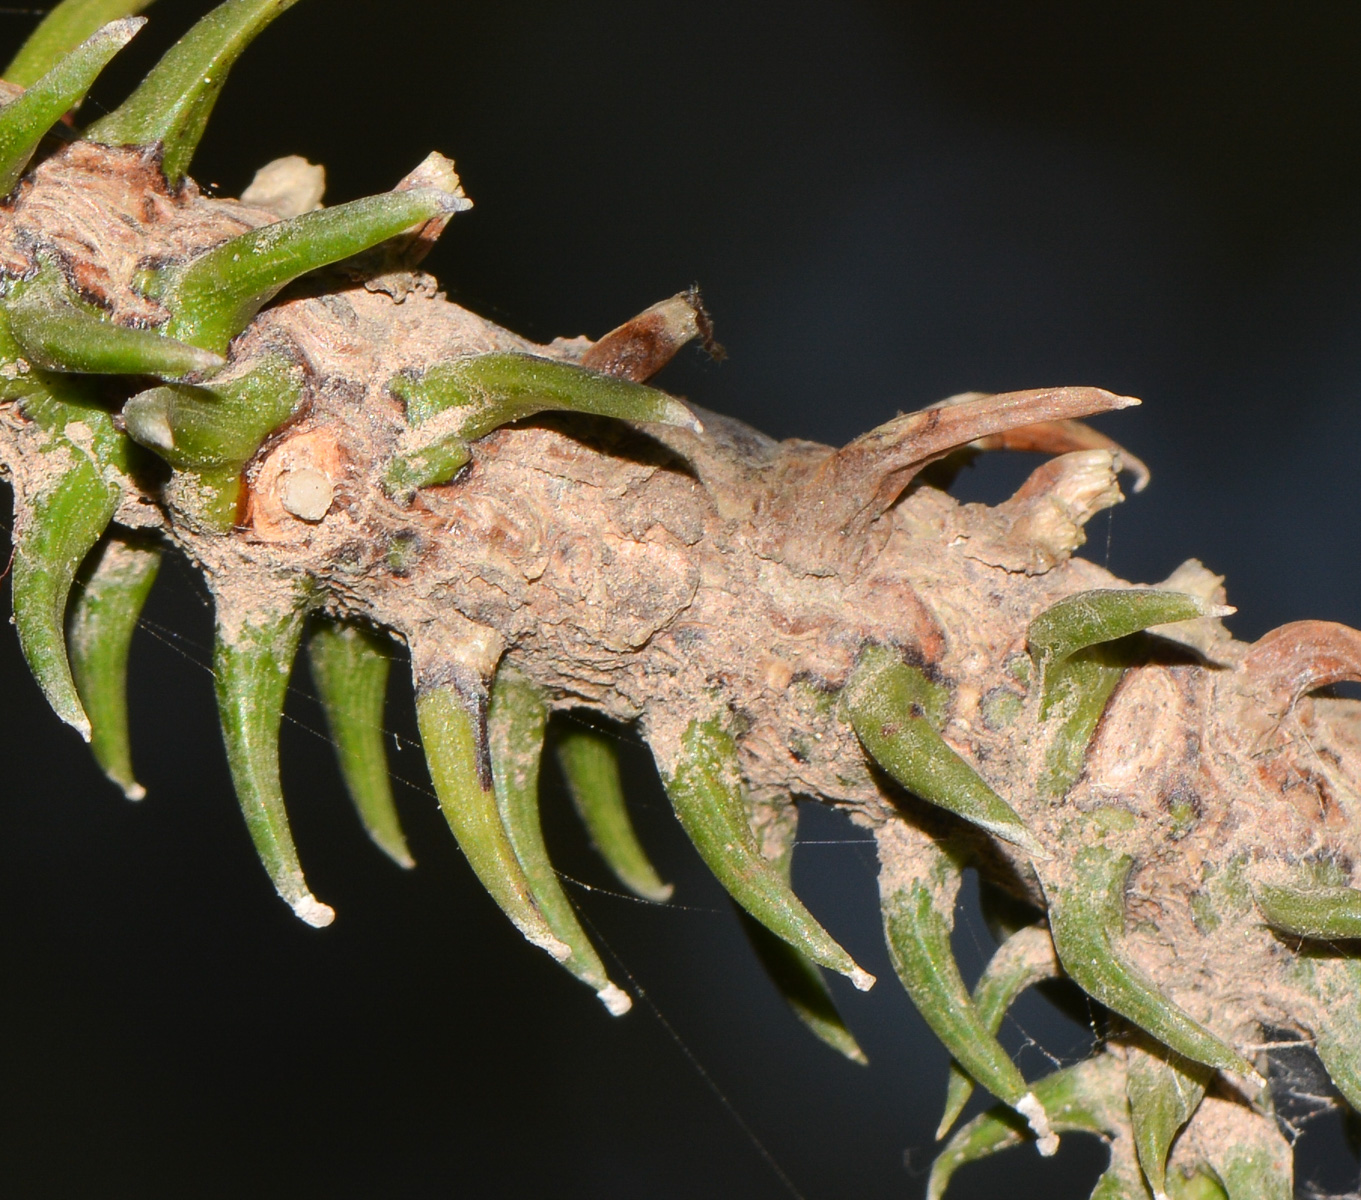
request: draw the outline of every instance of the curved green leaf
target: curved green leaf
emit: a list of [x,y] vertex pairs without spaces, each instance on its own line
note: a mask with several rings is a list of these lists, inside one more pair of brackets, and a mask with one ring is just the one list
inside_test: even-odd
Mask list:
[[334,910],[317,900],[308,888],[293,841],[279,779],[278,742],[287,687],[306,615],[301,604],[281,612],[259,611],[239,614],[219,596],[214,654],[215,687],[221,727],[236,794],[255,848],[280,897],[309,925],[323,928],[334,920]]
[[579,726],[561,731],[557,741],[557,755],[573,803],[596,849],[620,883],[641,898],[661,904],[669,900],[674,890],[673,885],[663,882],[638,839],[627,809],[614,746],[607,736],[595,730]]
[[880,906],[890,957],[902,985],[933,1032],[960,1065],[995,1096],[1026,1117],[1037,1134],[1042,1154],[1054,1154],[1058,1144],[1042,1106],[974,1003],[960,974],[950,942],[963,863],[950,850],[904,822],[886,824],[878,830]]
[[103,772],[133,800],[143,799],[146,790],[137,782],[132,768],[127,705],[127,667],[132,636],[160,566],[161,550],[154,545],[112,536],[87,560],[78,582],[68,621],[67,639],[74,682],[92,726],[90,747]]
[[159,61],[135,92],[116,109],[85,129],[86,140],[112,145],[162,146],[162,170],[172,185],[180,182],[187,170],[232,65],[265,27],[297,0],[227,0],[198,21]]
[[704,721],[690,720],[674,763],[659,763],[667,794],[680,823],[705,862],[735,901],[757,920],[815,962],[848,977],[857,988],[868,991],[875,978],[859,967],[807,910],[775,866],[760,854],[749,824],[735,742],[716,714]]
[[[977,982],[972,997],[973,1004],[989,1036],[995,1038],[1007,1011],[1021,993],[1035,984],[1059,976],[1061,972],[1048,931],[1040,926],[1027,926],[1017,930],[1000,945]],[[952,1060],[943,1115],[936,1132],[937,1139],[943,1138],[955,1124],[973,1093],[975,1079],[956,1061]]]
[[1034,855],[1045,853],[1020,817],[938,733],[928,717],[933,705],[939,705],[939,691],[920,670],[903,663],[894,651],[872,646],[863,653],[842,694],[857,735],[875,761],[908,790]]
[[0,195],[8,194],[15,186],[44,135],[71,109],[77,106],[109,60],[145,25],[145,19],[129,17],[104,26],[58,60],[21,95],[0,109]]
[[407,869],[415,866],[407,846],[393,796],[384,741],[384,712],[391,657],[388,640],[358,625],[327,620],[316,623],[308,639],[309,663],[347,790],[371,840],[398,865]]
[[469,672],[449,668],[447,680],[429,686],[417,681],[416,709],[419,729],[430,772],[444,817],[476,876],[505,914],[530,942],[540,947],[560,962],[567,960],[572,949],[554,934],[533,898],[532,888],[501,818],[494,791],[487,736],[487,694],[485,684]]
[[62,0],[44,18],[5,69],[2,77],[7,81],[26,88],[30,87],[60,63],[70,53],[104,26],[139,13],[149,6],[152,0]]
[[1098,844],[1077,850],[1063,884],[1044,879],[1052,937],[1059,957],[1072,979],[1093,997],[1184,1057],[1208,1066],[1257,1077],[1251,1064],[1167,997],[1129,961],[1120,948],[1124,930],[1124,886],[1134,860]]
[[611,981],[600,958],[579,921],[553,867],[543,836],[539,807],[539,772],[547,720],[547,704],[539,687],[504,665],[495,676],[488,713],[488,740],[497,807],[534,902],[555,936],[571,949],[562,965],[594,990],[611,1015],[620,1016],[631,1009],[631,998]]

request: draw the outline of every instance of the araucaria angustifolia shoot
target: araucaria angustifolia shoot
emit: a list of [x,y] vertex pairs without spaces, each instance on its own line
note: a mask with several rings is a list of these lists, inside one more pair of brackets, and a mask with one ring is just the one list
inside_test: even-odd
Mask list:
[[[790,885],[798,800],[837,806],[876,838],[883,928],[898,979],[954,1060],[928,1196],[941,1197],[959,1166],[1025,1141],[1051,1156],[1069,1130],[1107,1138],[1111,1161],[1093,1197],[1289,1198],[1293,1162],[1267,1087],[1264,1043],[1284,1032],[1310,1044],[1345,1102],[1361,1110],[1361,895],[1358,859],[1361,705],[1315,692],[1361,676],[1361,633],[1329,622],[1298,621],[1245,645],[1228,635],[1222,580],[1192,560],[1156,586],[1130,585],[1075,555],[1089,519],[1147,481],[1144,465],[1081,419],[1139,403],[1089,386],[961,395],[890,421],[840,449],[767,437],[646,384],[689,341],[716,348],[697,292],[674,295],[601,337],[533,343],[446,300],[418,264],[448,223],[470,206],[452,161],[434,152],[384,194],[324,207],[322,169],[295,157],[266,164],[238,201],[205,196],[188,169],[232,62],[293,0],[227,0],[193,27],[119,107],[80,128],[80,102],[102,68],[140,29],[145,0],[63,0],[9,65],[0,117],[0,461],[14,494],[13,620],[26,660],[55,713],[86,740],[111,781],[137,800],[125,701],[128,645],[165,550],[185,556],[215,601],[214,675],[227,761],[265,875],[302,922],[324,928],[336,913],[310,889],[291,834],[279,777],[278,737],[289,672],[305,643],[345,780],[372,842],[402,867],[413,865],[393,801],[381,732],[392,640],[408,651],[420,734],[440,808],[471,868],[517,930],[595,992],[610,1015],[631,1008],[553,871],[540,823],[537,775],[549,723],[572,710],[634,727],[650,746],[680,827],[747,918],[754,947],[801,1021],[839,1054],[864,1057],[821,972],[869,990],[877,982],[824,928]],[[609,739],[578,723],[558,741],[559,763],[596,847],[624,889],[661,905],[671,894],[634,833]],[[1077,1065],[1027,1080],[996,1038],[1004,1014],[1024,988],[1061,977],[1084,989],[1103,1027],[1098,1051]],[[975,455],[1014,449],[1052,456],[1003,504],[960,504],[949,493],[954,474]],[[971,991],[950,948],[961,874],[978,870],[985,909],[1005,940]],[[976,1086],[998,1105],[955,1127]]]

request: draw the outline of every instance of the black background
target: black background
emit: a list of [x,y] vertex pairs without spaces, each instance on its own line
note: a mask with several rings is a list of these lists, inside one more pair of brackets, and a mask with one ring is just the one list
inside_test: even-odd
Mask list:
[[[1086,382],[1143,396],[1146,406],[1101,423],[1153,466],[1152,488],[1092,526],[1088,554],[1130,579],[1155,582],[1192,554],[1226,575],[1240,637],[1309,615],[1360,624],[1356,459],[1361,443],[1361,13],[1351,4],[814,2],[430,4],[429,0],[308,0],[270,29],[234,71],[194,171],[234,195],[266,159],[294,152],[327,164],[332,202],[387,188],[434,147],[454,156],[477,208],[455,220],[429,264],[456,300],[533,337],[599,332],[697,279],[732,358],[718,368],[694,355],[668,369],[664,385],[777,434],[842,442],[895,414],[958,391]],[[210,612],[187,568],[169,563],[133,650],[134,745],[149,798],[134,807],[103,782],[73,735],[45,711],[9,637],[0,640],[0,755],[0,1191],[19,1197],[778,1197],[791,1195],[725,1102],[808,1200],[921,1195],[946,1062],[891,977],[877,931],[871,852],[835,817],[808,812],[795,880],[813,908],[883,984],[864,997],[834,985],[874,1065],[851,1067],[803,1034],[759,973],[721,894],[673,825],[641,747],[626,748],[642,833],[678,894],[672,911],[579,892],[585,913],[646,997],[621,1022],[515,934],[472,880],[427,793],[418,749],[408,741],[392,759],[418,870],[404,875],[367,845],[343,797],[302,672],[284,732],[285,786],[312,886],[340,915],[329,931],[307,930],[272,895],[236,813],[215,727],[208,670]],[[1096,1142],[1072,1136],[1052,1163],[1022,1149],[958,1176],[957,1197],[1084,1196],[1105,1155]],[[199,0],[160,0],[145,31],[99,83],[91,106],[110,107],[204,7]],[[1085,1032],[1027,997],[1005,1033],[1031,1076],[1082,1053]],[[1302,1177],[1341,1190],[1357,1180],[1334,1117],[1305,1136]],[[574,878],[609,887],[553,784],[545,820],[562,868]],[[997,459],[963,481],[968,496],[999,499],[1033,464]],[[978,970],[988,935],[967,912],[958,939],[966,973]],[[393,688],[393,731],[413,737],[407,689]],[[16,47],[34,18],[2,15],[0,36]]]

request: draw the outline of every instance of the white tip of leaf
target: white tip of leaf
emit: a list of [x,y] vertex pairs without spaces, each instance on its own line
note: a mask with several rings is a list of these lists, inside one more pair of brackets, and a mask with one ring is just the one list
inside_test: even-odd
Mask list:
[[596,994],[611,1015],[617,1017],[626,1014],[632,1007],[632,1001],[628,994],[612,983],[599,990]]
[[143,785],[134,782],[128,785],[124,788],[124,794],[126,798],[131,801],[139,801],[145,798],[146,794],[146,790]]
[[310,926],[317,928],[323,928],[329,926],[335,920],[335,913],[333,908],[319,901],[313,895],[308,894],[293,902],[291,906],[296,916]]
[[1014,1106],[1016,1111],[1024,1116],[1037,1138],[1037,1148],[1041,1156],[1050,1157],[1055,1154],[1059,1146],[1059,1137],[1052,1131],[1045,1109],[1033,1092],[1027,1092]]
[[870,990],[876,982],[876,977],[861,968],[857,968],[847,976],[856,989],[865,992]]

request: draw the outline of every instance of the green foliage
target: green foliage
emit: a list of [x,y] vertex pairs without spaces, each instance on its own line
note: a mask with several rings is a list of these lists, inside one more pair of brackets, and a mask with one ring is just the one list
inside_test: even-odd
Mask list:
[[[612,715],[640,716],[680,827],[740,910],[757,954],[800,1022],[850,1061],[866,1060],[821,971],[837,971],[863,991],[875,983],[800,901],[791,881],[799,795],[852,804],[878,837],[882,918],[890,957],[902,985],[954,1060],[939,1136],[946,1137],[979,1084],[1003,1102],[950,1135],[927,1188],[938,1199],[958,1168],[1031,1138],[1048,1155],[1064,1130],[1101,1135],[1112,1153],[1092,1198],[1285,1200],[1292,1167],[1255,1066],[1216,1022],[1138,958],[1126,921],[1134,868],[1176,857],[1201,817],[1188,789],[1169,789],[1155,818],[1084,780],[1095,736],[1122,679],[1152,665],[1154,634],[1229,611],[1179,591],[1113,586],[1063,595],[1041,586],[1010,631],[974,648],[990,677],[966,688],[948,622],[901,583],[900,627],[877,631],[827,615],[860,588],[879,550],[861,535],[944,457],[1005,442],[1067,456],[990,513],[977,560],[1022,577],[1081,541],[1081,521],[1117,498],[1118,448],[1073,418],[1135,402],[1090,388],[970,396],[892,421],[836,453],[794,442],[773,450],[723,426],[709,436],[685,404],[643,383],[685,342],[709,330],[693,291],[662,302],[592,345],[570,340],[526,353],[502,330],[467,349],[441,329],[414,357],[374,352],[362,430],[332,445],[342,473],[365,435],[382,445],[369,494],[347,477],[305,521],[353,521],[362,501],[382,511],[383,537],[332,539],[323,560],[298,571],[263,549],[294,534],[250,526],[266,457],[315,415],[331,378],[263,312],[291,282],[328,266],[401,302],[425,285],[410,271],[453,214],[470,207],[449,161],[435,154],[391,192],[289,217],[200,196],[185,175],[231,65],[291,0],[225,0],[173,47],[129,98],[79,139],[134,178],[154,178],[158,202],[232,218],[110,263],[77,264],[29,230],[33,259],[0,279],[0,449],[15,490],[14,622],[26,661],[57,715],[85,736],[108,779],[137,799],[127,723],[127,651],[161,558],[155,527],[197,554],[217,606],[213,667],[222,735],[247,829],[274,888],[306,924],[324,927],[335,913],[311,894],[292,839],[279,774],[279,736],[290,672],[310,618],[310,663],[348,790],[370,839],[399,866],[414,866],[394,803],[382,731],[392,632],[411,649],[420,737],[441,810],[472,870],[510,921],[621,1015],[632,1000],[609,976],[554,870],[540,822],[539,771],[553,709],[595,703],[617,678],[596,660],[580,692],[522,672],[522,645],[567,632],[476,626],[476,589],[510,591],[549,572],[537,559],[497,576],[506,544],[535,541],[533,522],[457,508],[475,441],[543,411],[651,425],[653,462],[602,453],[590,486],[625,494],[648,471],[700,493],[726,470],[743,484],[700,521],[637,520],[602,559],[663,543],[675,559],[723,524],[766,587],[813,596],[789,626],[823,639],[807,670],[746,659],[688,677],[693,709],[659,715],[637,701],[647,673]],[[1309,844],[1305,862],[1238,849],[1198,864],[1194,887],[1167,899],[1204,939],[1262,938],[1330,1077],[1352,1107],[1361,1107],[1361,969],[1348,942],[1361,937],[1361,899],[1340,859]],[[145,0],[64,0],[10,64],[13,97],[0,111],[0,187],[11,220],[43,171],[45,136],[77,106],[106,63],[139,30]],[[1220,754],[1259,772],[1272,804],[1303,775],[1278,741],[1281,723],[1311,690],[1361,674],[1361,634],[1302,622],[1214,666],[1236,721]],[[557,752],[577,810],[605,864],[635,896],[661,904],[672,895],[633,831],[611,742],[593,728],[563,729]],[[1028,1083],[996,1038],[1003,1016],[1025,988],[1063,975],[1102,1007],[1107,1039],[1089,1060]],[[1007,883],[1010,902],[984,887],[1006,938],[970,993],[950,947],[960,880],[970,866]],[[414,581],[426,551],[417,517],[449,538],[485,537],[486,562],[450,581]],[[746,671],[805,723],[754,746],[746,711],[728,693]],[[405,616],[378,618],[360,600],[382,586],[410,601]],[[612,610],[623,625],[667,587],[650,578]],[[664,671],[684,674],[683,650],[727,629],[679,633]],[[636,647],[657,634],[656,623],[638,637],[609,626],[600,645]],[[1205,660],[1200,705],[1221,685]],[[1023,534],[1045,555],[1012,555]]]

